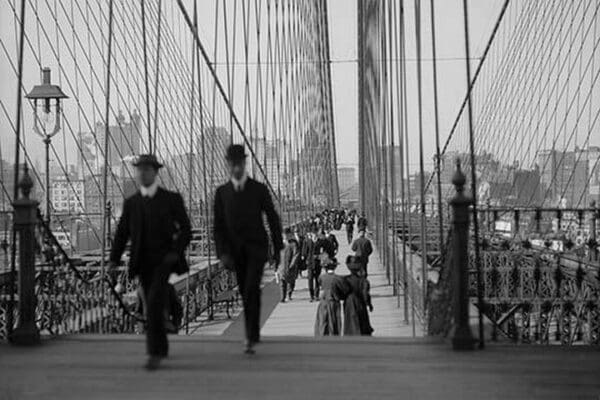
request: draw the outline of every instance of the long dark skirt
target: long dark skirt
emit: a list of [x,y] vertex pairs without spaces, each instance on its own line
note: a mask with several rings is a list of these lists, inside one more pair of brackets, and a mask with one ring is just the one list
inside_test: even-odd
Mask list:
[[324,299],[319,302],[315,324],[315,336],[340,335],[342,326],[340,301],[334,300],[324,300]]
[[351,293],[346,299],[344,303],[344,330],[343,328],[344,335],[350,336],[355,335],[364,335],[369,336],[373,333],[373,329],[371,325],[366,305],[362,299]]

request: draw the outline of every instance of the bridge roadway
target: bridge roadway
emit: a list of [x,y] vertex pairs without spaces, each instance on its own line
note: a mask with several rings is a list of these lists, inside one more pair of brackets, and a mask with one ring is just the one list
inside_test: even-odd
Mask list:
[[453,352],[448,344],[419,339],[339,338],[327,340],[293,337],[266,338],[254,357],[242,355],[239,340],[217,337],[179,336],[172,338],[170,359],[166,361],[162,370],[150,373],[142,369],[143,338],[139,336],[89,336],[79,335],[46,341],[41,347],[23,349],[0,344],[0,400],[33,399],[128,399],[211,399],[277,400],[338,399],[402,399],[521,400],[544,399],[568,400],[583,399],[596,400],[600,394],[600,381],[598,371],[600,353],[597,349],[498,345],[479,351],[465,353]]

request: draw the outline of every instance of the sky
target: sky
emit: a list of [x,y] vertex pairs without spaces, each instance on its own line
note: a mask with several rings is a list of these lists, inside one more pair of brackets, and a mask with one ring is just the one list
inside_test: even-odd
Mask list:
[[[357,75],[356,0],[329,0],[329,27],[334,117],[338,165],[356,164],[358,160],[357,99]],[[436,0],[436,24],[438,48],[439,113],[440,133],[443,141],[455,117],[466,90],[464,37],[462,11],[462,0]],[[8,117],[14,119],[16,83],[14,68],[16,49],[16,27],[13,16],[15,1],[4,1],[0,8],[0,36],[2,43],[0,54],[0,85],[3,89],[1,96],[3,108],[0,112],[0,134],[3,158],[10,159],[14,149],[12,127]],[[424,140],[427,168],[431,166],[431,157],[434,152],[434,138],[429,1],[422,1],[423,37],[423,90]],[[473,58],[480,57],[501,7],[503,0],[469,0],[471,51]],[[409,61],[408,77],[409,99],[409,130],[411,151],[416,150],[417,137],[416,122],[416,70],[414,38],[414,1],[406,0],[407,57]],[[49,30],[48,39],[44,39],[45,32],[36,32],[42,39],[42,45],[35,40],[36,33],[33,13],[29,9],[28,32],[31,41],[28,45],[34,48],[41,48],[43,63],[53,67],[53,81],[61,80],[65,91],[73,91],[77,83],[84,92],[83,82],[72,82],[67,85],[51,61],[55,57],[43,40],[55,41],[54,32]],[[213,37],[214,17],[211,10],[214,3],[207,0],[200,0],[200,5],[211,4],[205,9],[211,12],[201,13],[200,36],[209,48]],[[43,160],[43,146],[32,132],[30,108],[24,108],[24,127],[30,151],[34,158]],[[26,52],[24,84],[25,89],[39,83],[39,70],[30,50]],[[75,147],[68,137],[63,144],[60,137],[56,137],[57,147],[66,149]],[[73,99],[70,105],[65,105],[65,113],[71,113],[69,119],[82,118],[75,115]],[[80,54],[77,61],[84,74],[88,63]],[[66,35],[62,40],[71,41],[68,23],[62,22]],[[72,41],[85,38],[76,26]],[[40,7],[49,15],[52,6],[40,1]],[[100,118],[95,111],[88,116],[90,123]],[[69,12],[69,1],[63,1],[65,14]],[[75,69],[74,65],[66,65],[67,69]],[[100,87],[99,83],[96,87],[96,97]],[[49,27],[53,25],[52,21],[47,21]],[[7,54],[11,55],[12,61],[7,58]],[[129,62],[124,58],[120,63]],[[63,60],[69,55],[63,54]]]
[[[356,2],[345,0],[329,0],[330,46],[332,61],[344,61],[332,63],[332,81],[337,149],[337,159],[339,164],[358,164],[357,74],[357,62],[346,60],[356,60],[357,54],[356,23],[357,17]],[[436,0],[435,4],[438,69],[439,121],[441,139],[446,137],[458,112],[459,107],[466,93],[466,78],[464,28],[462,0]],[[429,1],[422,1],[422,39],[423,117],[424,153],[429,164],[435,151],[435,134],[433,101],[431,29]],[[484,49],[502,5],[503,0],[470,0],[469,4],[471,59],[480,57]],[[417,141],[416,118],[416,58],[414,14],[414,2],[409,0],[405,3],[407,42],[407,59],[410,60],[407,73],[409,106],[409,114],[413,116],[409,121],[409,130],[412,143],[416,146]],[[475,59],[471,65],[477,64]]]

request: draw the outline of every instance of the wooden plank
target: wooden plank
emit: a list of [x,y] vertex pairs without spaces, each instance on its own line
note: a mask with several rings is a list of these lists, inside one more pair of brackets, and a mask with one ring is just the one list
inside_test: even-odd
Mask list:
[[600,393],[598,374],[600,351],[579,346],[570,348],[501,345],[489,345],[484,351],[452,352],[449,344],[426,342],[422,340],[390,340],[370,338],[337,338],[333,340],[316,340],[284,337],[264,339],[255,357],[243,356],[240,341],[177,336],[172,338],[170,358],[165,361],[163,369],[152,373],[143,370],[145,344],[143,336],[76,336],[45,342],[41,347],[26,349],[0,344],[0,398],[7,399],[215,399],[275,400],[316,399],[340,400],[355,399],[408,399],[431,400],[448,399],[475,400],[596,399]]

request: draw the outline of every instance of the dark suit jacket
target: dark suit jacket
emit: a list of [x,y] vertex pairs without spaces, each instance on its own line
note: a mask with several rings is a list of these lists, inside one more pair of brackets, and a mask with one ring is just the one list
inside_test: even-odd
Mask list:
[[355,251],[355,255],[360,258],[362,263],[366,264],[368,263],[369,257],[372,254],[373,250],[370,240],[364,237],[358,237],[353,243],[351,247],[352,250]]
[[[169,248],[163,250],[165,254],[171,251],[179,255],[178,261],[173,267],[172,271],[179,274],[183,274],[189,270],[184,252],[191,239],[191,228],[189,219],[185,209],[183,199],[179,193],[166,190],[159,187],[153,200],[159,203],[160,212],[158,216],[160,229],[152,233],[159,236],[165,242],[170,244]],[[112,262],[119,263],[127,242],[131,238],[131,247],[129,265],[129,272],[130,276],[140,275],[143,267],[140,261],[142,257],[141,253],[143,221],[142,196],[139,191],[125,200],[122,214],[117,229],[110,256]]]
[[235,192],[233,184],[229,182],[217,188],[214,203],[214,236],[217,255],[220,259],[221,255],[227,254],[238,260],[244,256],[262,264],[268,260],[268,237],[263,220],[263,213],[266,215],[275,253],[283,249],[282,229],[280,219],[275,209],[267,186],[248,177],[242,192]]

